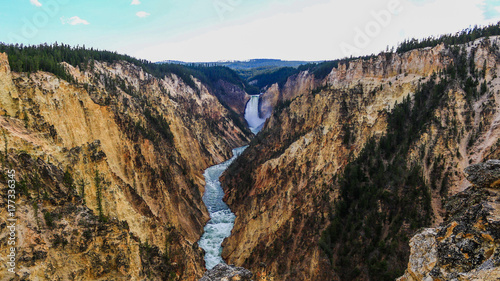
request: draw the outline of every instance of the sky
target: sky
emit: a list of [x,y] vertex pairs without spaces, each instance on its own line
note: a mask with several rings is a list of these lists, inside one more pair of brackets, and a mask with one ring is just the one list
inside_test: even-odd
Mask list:
[[456,32],[475,25],[485,25],[500,22],[500,0],[280,0],[79,0],[1,0],[0,5],[0,42],[16,44],[64,43],[114,51],[152,61],[175,60],[194,62],[264,58],[316,61],[329,60],[352,56],[367,55],[385,50],[408,38],[421,38]]

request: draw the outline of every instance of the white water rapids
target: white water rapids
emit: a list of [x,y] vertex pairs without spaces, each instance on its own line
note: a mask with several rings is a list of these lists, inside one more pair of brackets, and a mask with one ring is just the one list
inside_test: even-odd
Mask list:
[[[233,149],[233,157],[227,161],[209,168],[205,170],[204,175],[206,184],[205,187],[205,192],[203,196],[203,201],[207,208],[210,215],[210,220],[204,228],[204,233],[199,241],[199,245],[205,252],[205,258],[206,269],[210,270],[218,264],[224,262],[221,256],[222,250],[222,243],[224,239],[230,236],[236,216],[231,211],[227,204],[223,202],[224,193],[219,178],[230,165],[248,146]],[[252,132],[256,134],[262,129],[265,119],[259,118],[259,96],[252,96],[247,105],[245,111],[245,118]]]

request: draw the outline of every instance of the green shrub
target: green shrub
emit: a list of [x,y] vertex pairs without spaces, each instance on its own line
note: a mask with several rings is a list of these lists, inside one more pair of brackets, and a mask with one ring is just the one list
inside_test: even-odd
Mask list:
[[53,217],[51,213],[47,211],[44,212],[44,217],[46,225],[48,228],[52,228],[56,225],[54,225],[54,221]]

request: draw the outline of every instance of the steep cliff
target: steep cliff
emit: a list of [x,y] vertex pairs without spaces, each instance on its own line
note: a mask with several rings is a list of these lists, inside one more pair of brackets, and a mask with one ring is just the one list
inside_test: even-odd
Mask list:
[[[235,125],[235,120],[206,85],[193,78],[196,85],[189,86],[175,74],[169,74],[160,79],[148,73],[141,67],[125,61],[105,62],[93,61],[85,68],[62,63],[72,78],[73,82],[68,82],[49,72],[19,73],[11,72],[6,54],[0,54],[0,124],[2,132],[2,167],[16,170],[17,189],[18,247],[18,273],[14,279],[33,280],[106,280],[123,278],[130,280],[197,280],[204,273],[202,252],[196,243],[209,216],[201,199],[204,187],[203,170],[230,157],[232,148],[248,143],[248,134]],[[0,251],[6,252],[7,224],[2,223]],[[2,180],[2,194],[7,194],[6,180]],[[1,208],[0,218],[7,218],[6,208]],[[2,197],[2,207],[6,204],[7,197]]]
[[223,184],[227,191],[226,200],[237,217],[232,235],[224,244],[223,256],[231,263],[248,268],[263,280],[387,280],[401,275],[409,255],[408,239],[419,227],[442,222],[442,198],[463,188],[465,180],[460,171],[471,163],[479,162],[488,154],[497,151],[500,81],[497,77],[499,62],[497,38],[480,40],[461,46],[443,46],[414,50],[401,54],[389,53],[366,59],[353,60],[337,65],[324,79],[316,79],[313,72],[303,72],[290,77],[283,87],[272,85],[263,96],[265,105],[274,109],[264,129],[224,175]]

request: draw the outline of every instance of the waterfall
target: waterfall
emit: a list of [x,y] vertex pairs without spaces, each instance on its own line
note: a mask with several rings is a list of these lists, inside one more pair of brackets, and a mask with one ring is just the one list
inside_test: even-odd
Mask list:
[[249,126],[252,133],[257,134],[262,128],[266,120],[266,119],[260,117],[259,111],[259,107],[260,95],[252,95],[250,100],[248,102],[245,111],[245,118]]

